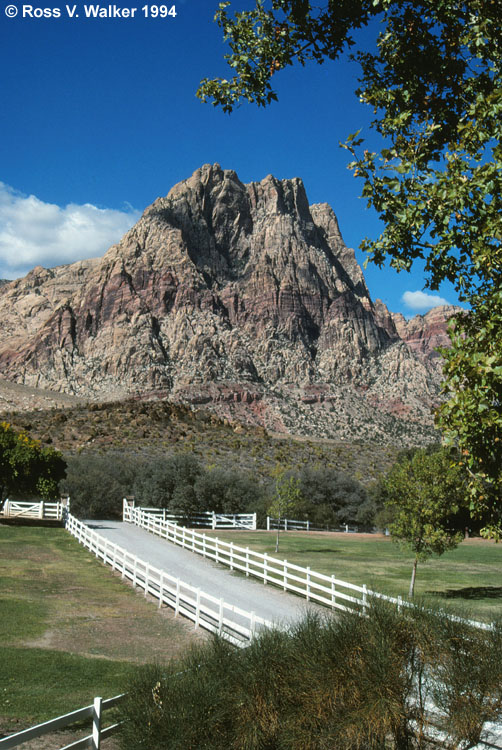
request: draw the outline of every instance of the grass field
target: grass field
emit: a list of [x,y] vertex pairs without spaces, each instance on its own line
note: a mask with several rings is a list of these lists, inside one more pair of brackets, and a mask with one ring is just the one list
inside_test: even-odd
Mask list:
[[[406,596],[408,592],[413,556],[402,549],[388,537],[373,535],[335,534],[308,532],[281,532],[279,554],[275,554],[275,544],[276,532],[216,531],[210,533],[220,539],[251,548],[328,575],[335,575],[340,579],[360,585],[366,584],[369,588],[382,593]],[[496,544],[479,539],[470,539],[465,541],[455,550],[418,565],[415,593],[417,597],[430,597],[444,605],[458,609],[466,616],[471,616],[475,619],[491,620],[494,615],[502,616],[502,544]]]
[[110,697],[121,692],[136,663],[157,661],[161,662],[177,654],[196,637],[191,626],[165,609],[159,612],[154,604],[146,600],[87,552],[62,528],[19,527],[0,525],[0,720],[0,731],[11,732],[91,703],[95,695]]

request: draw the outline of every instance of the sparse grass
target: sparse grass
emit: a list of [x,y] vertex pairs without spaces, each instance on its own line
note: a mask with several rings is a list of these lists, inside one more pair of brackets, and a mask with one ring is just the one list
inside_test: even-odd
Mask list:
[[154,604],[147,601],[86,551],[64,529],[0,526],[0,719],[3,730],[14,731],[18,723],[27,726],[90,703],[95,695],[106,697],[122,692],[126,681],[138,663],[156,661],[163,662],[180,653],[194,638],[192,627],[166,610],[159,612]]
[[[335,575],[340,579],[360,585],[365,584],[373,590],[391,595],[407,596],[413,556],[403,550],[388,537],[363,535],[296,532],[280,532],[280,554],[275,555],[275,532],[218,531],[210,533],[225,541],[231,541],[242,546],[251,548],[328,575]],[[438,602],[454,606],[475,619],[490,620],[493,615],[502,614],[502,545],[478,539],[471,539],[463,542],[457,549],[419,565],[417,574],[416,597],[430,597]]]

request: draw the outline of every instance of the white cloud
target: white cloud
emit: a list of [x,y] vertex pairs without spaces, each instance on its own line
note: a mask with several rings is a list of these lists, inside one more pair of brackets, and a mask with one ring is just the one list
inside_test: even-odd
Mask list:
[[442,305],[449,305],[450,303],[445,299],[437,295],[429,294],[418,290],[413,292],[407,290],[402,296],[402,302],[409,308],[416,313],[423,312]]
[[30,269],[37,265],[48,267],[100,256],[113,244],[119,241],[122,236],[138,219],[140,214],[129,207],[125,210],[102,209],[90,204],[79,205],[69,204],[65,207],[44,202],[33,195],[25,196],[0,181],[0,278],[14,278],[25,275]]

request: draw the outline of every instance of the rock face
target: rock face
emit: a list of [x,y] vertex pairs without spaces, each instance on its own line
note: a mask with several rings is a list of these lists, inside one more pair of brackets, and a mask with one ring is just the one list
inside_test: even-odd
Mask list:
[[34,268],[25,278],[0,286],[0,316],[3,336],[0,345],[0,371],[3,378],[28,386],[63,392],[90,399],[109,400],[128,396],[161,397],[208,406],[223,416],[250,421],[270,429],[329,437],[423,442],[432,436],[431,407],[437,402],[440,364],[431,348],[445,340],[445,320],[455,309],[438,309],[411,321],[390,313],[381,301],[372,302],[355,255],[343,242],[335,215],[327,204],[309,205],[301,179],[277,180],[270,175],[259,183],[242,184],[234,172],[207,164],[148,207],[137,224],[101,258],[52,269]]

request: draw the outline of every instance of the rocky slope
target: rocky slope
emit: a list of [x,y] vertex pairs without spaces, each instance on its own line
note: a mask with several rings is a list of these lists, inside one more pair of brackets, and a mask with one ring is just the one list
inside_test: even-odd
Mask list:
[[454,309],[437,309],[410,322],[391,314],[380,301],[373,303],[353,251],[345,246],[334,213],[327,204],[309,205],[301,179],[277,180],[270,175],[259,183],[242,184],[234,172],[207,164],[148,207],[137,224],[101,258],[52,269],[35,268],[26,277],[0,287],[0,314],[3,335],[0,344],[0,371],[3,379],[27,386],[68,393],[89,400],[112,400],[128,396],[168,398],[173,401],[205,405],[220,415],[267,427],[271,430],[328,437],[420,442],[432,438],[431,408],[437,401],[441,364],[431,348],[444,339],[445,320]]

